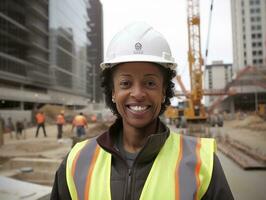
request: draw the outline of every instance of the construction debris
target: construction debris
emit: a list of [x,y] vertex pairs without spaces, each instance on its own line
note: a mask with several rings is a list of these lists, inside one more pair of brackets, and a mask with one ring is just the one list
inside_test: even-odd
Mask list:
[[232,139],[227,136],[218,142],[218,149],[224,153],[226,155],[232,159],[244,169],[246,170],[255,169],[266,169],[266,157],[263,153],[259,152],[248,146],[243,144],[240,142]]
[[244,117],[244,119],[242,120],[237,120],[234,125],[235,128],[251,128],[252,125],[252,129],[254,128],[256,129],[263,130],[264,126],[265,128],[264,130],[266,131],[266,123],[263,119],[256,115],[251,115]]

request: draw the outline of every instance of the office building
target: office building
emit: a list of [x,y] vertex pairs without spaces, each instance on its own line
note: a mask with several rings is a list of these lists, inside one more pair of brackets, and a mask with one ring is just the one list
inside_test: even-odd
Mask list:
[[[225,64],[221,61],[213,61],[212,64],[208,65],[206,65],[204,72],[204,87],[206,91],[219,92],[219,90],[222,94],[222,92],[228,83],[232,81],[233,72],[232,71],[232,64]],[[210,106],[214,101],[214,100],[218,98],[220,96],[205,96],[205,104],[206,106]]]
[[264,67],[266,66],[266,0],[231,0],[232,31],[233,43],[233,68],[234,72],[236,72],[247,66],[251,66]]
[[[94,11],[89,1],[83,0],[78,0],[74,1],[70,0],[22,0],[18,1],[14,0],[1,0],[0,3],[0,101],[0,108],[7,108],[32,109],[34,105],[48,103],[54,104],[84,106],[91,100],[92,94],[88,89],[91,85],[91,77],[87,75],[93,64],[89,61],[91,40],[88,36],[90,18],[88,12]],[[93,32],[102,35],[102,21],[96,21],[98,29]],[[102,48],[94,50],[102,56]],[[99,46],[95,44],[96,49]]]
[[88,79],[87,89],[87,93],[90,94],[91,100],[91,101],[95,102],[99,102],[103,101],[103,93],[101,89],[100,82],[101,84],[100,78],[100,74],[101,70],[99,66],[100,66],[100,64],[103,60],[103,17],[102,6],[99,0],[89,0],[88,14],[89,18],[88,24],[89,30],[87,34],[88,37],[90,42],[88,46],[88,50],[87,52],[88,58],[90,65],[89,69],[87,73]]
[[[257,111],[259,104],[266,104],[266,82],[265,78],[266,72],[266,0],[238,0],[240,1],[231,0],[232,25],[233,57],[233,67],[234,77],[237,79],[230,85],[234,87],[236,94],[226,99],[232,111],[237,110]],[[254,67],[254,70],[249,70],[250,67]]]

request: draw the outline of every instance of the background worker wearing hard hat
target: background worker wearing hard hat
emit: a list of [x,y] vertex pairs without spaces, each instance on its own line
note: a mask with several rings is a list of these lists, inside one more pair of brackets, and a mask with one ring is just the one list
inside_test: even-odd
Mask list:
[[42,127],[43,131],[45,137],[47,137],[46,131],[45,128],[45,116],[43,112],[41,111],[39,111],[36,115],[35,117],[37,124],[36,134],[35,137],[38,137],[38,135],[40,127]]
[[57,131],[58,129],[57,139],[61,139],[62,138],[63,130],[63,125],[65,124],[64,111],[60,111],[60,112],[56,117]]
[[178,199],[182,200],[203,199],[233,199],[231,192],[218,159],[215,153],[215,143],[213,139],[204,139],[185,136],[176,133],[172,133],[166,125],[160,121],[159,116],[170,103],[170,99],[174,94],[174,84],[171,80],[175,75],[174,69],[176,65],[173,59],[167,42],[162,35],[145,23],[136,23],[128,26],[116,35],[108,47],[106,59],[101,65],[102,69],[102,85],[104,89],[107,105],[117,117],[115,123],[104,133],[97,138],[82,142],[75,145],[57,171],[52,193],[51,199],[70,199],[117,200],[128,199],[135,200],[139,199],[146,200],[164,200]]
[[87,120],[85,116],[84,116],[82,112],[80,113],[78,113],[80,114],[75,116],[73,121],[72,123],[72,127],[71,132],[73,132],[74,128],[75,127],[76,127],[76,131],[77,137],[84,137],[85,135],[85,127],[88,128]]

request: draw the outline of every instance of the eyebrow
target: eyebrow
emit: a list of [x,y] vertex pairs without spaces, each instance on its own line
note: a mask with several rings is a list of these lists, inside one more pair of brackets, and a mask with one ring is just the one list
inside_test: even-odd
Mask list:
[[160,77],[156,74],[146,74],[143,76],[147,77],[145,76],[151,76]]
[[[160,77],[156,74],[145,74],[144,77],[151,76]],[[121,74],[118,76],[133,76],[130,74]]]

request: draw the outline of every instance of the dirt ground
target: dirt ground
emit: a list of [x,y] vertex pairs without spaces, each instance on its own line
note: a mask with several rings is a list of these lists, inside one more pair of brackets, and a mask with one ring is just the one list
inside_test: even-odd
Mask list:
[[[63,159],[70,149],[72,145],[72,141],[71,137],[75,136],[75,129],[73,133],[71,131],[71,125],[64,125],[64,131],[63,138],[59,140],[57,138],[57,129],[56,125],[46,125],[46,131],[48,137],[44,137],[42,129],[39,130],[39,134],[36,139],[35,136],[36,127],[28,128],[25,133],[20,139],[16,139],[14,131],[12,139],[9,134],[4,134],[4,145],[0,147],[0,164],[5,161],[9,158],[20,157],[29,157],[48,158]],[[87,137],[92,137],[101,133],[109,127],[107,125],[98,123],[99,124],[90,124],[88,130],[86,130],[87,133]]]
[[244,144],[261,153],[265,155],[266,155],[266,121],[265,121],[260,118],[256,116],[250,115],[252,116],[244,116],[243,118],[236,120],[225,121],[224,123],[224,127],[220,129],[222,129],[222,134],[226,135],[235,140],[237,140]]
[[[42,129],[40,129],[38,138],[35,138],[36,127],[28,128],[25,134],[25,138],[16,139],[16,138],[13,132],[13,138],[10,138],[10,134],[4,134],[4,145],[0,149],[0,157],[3,161],[7,157],[34,157],[57,158],[63,158],[67,153],[72,146],[72,142],[71,137],[73,137],[75,133],[71,133],[71,124],[64,126],[64,131],[63,138],[58,141],[56,137],[57,133],[57,129],[56,125],[46,125],[46,129],[48,137],[46,139],[43,135]],[[266,155],[266,121],[265,121],[258,117],[253,115],[244,116],[239,119],[231,120],[224,120],[224,127],[220,128],[214,131],[223,136],[228,136],[233,139],[237,140],[246,145],[265,155]],[[103,132],[107,129],[109,125],[101,123],[95,124],[89,124],[89,128],[87,131],[87,137],[92,137],[97,135]]]

